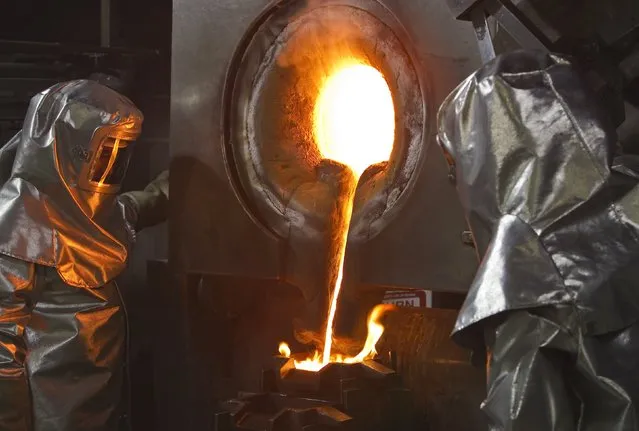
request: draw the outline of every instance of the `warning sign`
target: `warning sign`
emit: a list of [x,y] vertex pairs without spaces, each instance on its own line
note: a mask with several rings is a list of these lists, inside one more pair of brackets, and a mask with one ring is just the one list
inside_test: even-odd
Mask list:
[[392,291],[387,291],[384,298],[383,303],[395,305],[401,307],[423,307],[432,308],[432,292],[427,290],[420,290],[400,291],[394,290]]

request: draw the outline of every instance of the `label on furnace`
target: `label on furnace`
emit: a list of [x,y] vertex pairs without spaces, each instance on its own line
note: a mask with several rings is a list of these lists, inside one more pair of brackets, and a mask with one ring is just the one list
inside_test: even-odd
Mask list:
[[427,290],[420,290],[400,291],[395,290],[391,291],[387,291],[383,299],[383,303],[390,304],[401,307],[416,307],[418,308],[423,307],[432,308],[432,292]]

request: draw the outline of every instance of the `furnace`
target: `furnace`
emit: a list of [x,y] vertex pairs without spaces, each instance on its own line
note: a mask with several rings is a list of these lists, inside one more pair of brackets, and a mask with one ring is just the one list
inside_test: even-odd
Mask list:
[[[169,346],[158,340],[155,358],[159,399],[156,429],[223,430],[246,429],[350,429],[385,430],[403,418],[408,420],[400,429],[471,430],[482,426],[477,407],[482,398],[483,370],[472,367],[470,356],[448,342],[456,311],[476,269],[475,251],[462,240],[466,225],[443,159],[434,144],[436,108],[447,93],[479,64],[472,30],[456,23],[442,2],[405,2],[394,0],[242,1],[175,0],[174,5],[171,146],[172,211],[170,229],[171,268],[160,262],[152,264],[149,273],[163,291],[159,327],[167,339],[179,341]],[[389,290],[428,289],[433,306],[450,309],[418,309],[387,312],[391,306],[375,307]],[[358,402],[378,406],[379,416],[370,423]],[[291,359],[274,358],[284,341]]]
[[367,361],[356,364],[330,364],[317,372],[296,369],[292,363],[294,359],[276,356],[273,368],[265,370],[262,379],[262,394],[242,394],[237,398],[223,403],[215,418],[215,431],[262,430],[302,431],[307,429],[328,430],[405,430],[420,429],[425,423],[419,424],[411,405],[410,393],[402,386],[400,378],[395,372],[378,361]]

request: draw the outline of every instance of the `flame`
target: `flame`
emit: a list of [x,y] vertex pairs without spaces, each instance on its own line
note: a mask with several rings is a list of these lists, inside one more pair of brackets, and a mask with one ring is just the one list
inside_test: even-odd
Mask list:
[[280,344],[278,349],[281,356],[288,357],[286,358],[290,357],[291,353],[291,351],[287,343],[284,342],[280,343]]
[[344,361],[347,363],[361,362],[367,359],[371,359],[378,354],[375,348],[377,343],[383,334],[384,330],[384,326],[379,323],[379,319],[383,316],[383,314],[395,306],[388,304],[380,304],[375,307],[370,314],[367,325],[368,333],[363,349],[361,350],[359,354],[352,358],[348,358]]
[[[395,306],[388,304],[380,304],[375,307],[369,315],[367,324],[368,330],[367,338],[361,351],[355,356],[349,357],[338,354],[331,355],[329,362],[325,363],[321,354],[317,351],[309,358],[299,361],[294,361],[295,368],[310,371],[316,372],[320,370],[328,363],[344,363],[349,364],[361,362],[369,359],[373,359],[377,354],[375,347],[384,332],[384,327],[379,321],[383,314]],[[291,352],[287,343],[283,342],[279,344],[279,351],[282,356],[289,357]]]
[[342,220],[337,229],[337,275],[332,291],[322,354],[315,352],[313,356],[303,361],[295,362],[296,368],[312,371],[318,371],[330,362],[356,363],[376,356],[375,345],[385,330],[378,320],[390,306],[378,306],[371,312],[368,322],[368,334],[364,347],[360,353],[352,358],[332,353],[334,321],[342,284],[345,252],[357,184],[361,176],[369,166],[388,160],[392,151],[395,133],[395,116],[392,95],[383,75],[373,67],[353,58],[345,58],[331,75],[326,78],[321,88],[314,110],[314,135],[317,146],[323,158],[338,162],[350,168],[353,175],[347,186]]

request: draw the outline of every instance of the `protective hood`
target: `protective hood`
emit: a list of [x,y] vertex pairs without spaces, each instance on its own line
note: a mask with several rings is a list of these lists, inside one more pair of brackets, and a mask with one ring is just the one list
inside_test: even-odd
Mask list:
[[476,323],[504,311],[563,304],[575,307],[583,334],[600,334],[626,327],[639,319],[639,198],[637,160],[629,156],[615,157],[617,149],[616,135],[603,118],[579,74],[566,58],[537,52],[515,52],[497,58],[469,77],[446,99],[439,112],[439,142],[456,174],[457,190],[473,234],[481,264],[456,324],[454,335],[463,344],[477,346],[483,338],[469,330]]
[[21,131],[0,150],[0,253],[39,264],[54,267],[66,283],[80,287],[99,287],[117,276],[125,267],[129,248],[134,238],[134,233],[126,221],[124,205],[116,198],[121,182],[127,169],[133,143],[140,133],[143,116],[131,101],[106,87],[92,81],[81,80],[59,84],[37,95],[32,99]]

